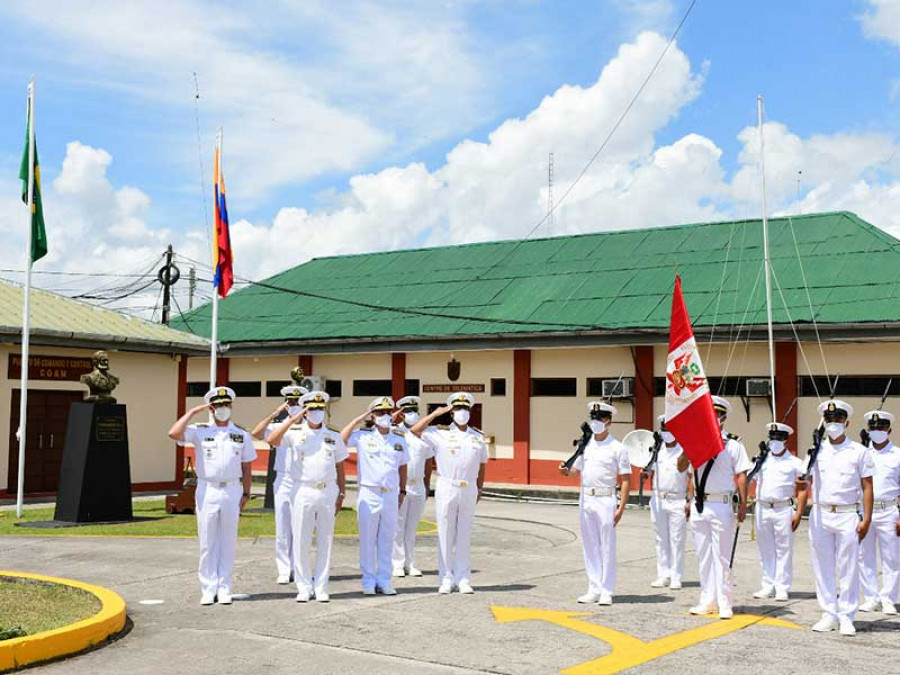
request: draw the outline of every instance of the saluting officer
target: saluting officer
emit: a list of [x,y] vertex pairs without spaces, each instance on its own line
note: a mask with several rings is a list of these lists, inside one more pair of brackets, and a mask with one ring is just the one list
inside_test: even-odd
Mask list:
[[780,423],[771,423],[766,425],[768,437],[768,454],[756,476],[757,483],[754,516],[757,540],[762,570],[762,585],[752,596],[759,599],[775,597],[775,601],[788,601],[792,581],[793,561],[793,534],[801,523],[802,511],[793,509],[796,479],[803,473],[803,462],[787,450],[785,443],[794,431],[790,426]]
[[[718,609],[720,619],[731,619],[733,615],[733,593],[729,569],[735,514],[732,508],[732,501],[736,488],[738,496],[737,518],[742,523],[746,516],[747,490],[747,473],[752,467],[744,447],[737,437],[725,431],[724,426],[731,409],[730,403],[722,397],[712,396],[713,406],[716,411],[725,449],[715,457],[694,470],[695,496],[690,516],[696,555],[698,560],[701,591],[699,603],[690,609],[690,613],[700,615],[712,613]],[[684,455],[678,461],[678,468],[685,471],[689,464],[688,456]]]
[[399,411],[394,420],[402,425],[409,455],[409,464],[407,465],[406,496],[399,508],[395,540],[393,550],[393,576],[400,577],[407,575],[415,577],[422,577],[422,572],[414,566],[414,551],[418,524],[424,510],[430,485],[434,453],[433,449],[427,442],[411,433],[410,429],[419,419],[420,398],[416,396],[407,396],[397,402]]
[[[290,477],[290,453],[284,442],[278,447],[270,446],[275,454],[274,467],[276,474],[273,486],[273,491],[276,533],[275,540],[275,556],[278,575],[277,584],[289,584],[293,579],[294,562],[293,557],[293,542],[291,513],[292,509],[293,483]],[[271,434],[286,418],[300,415],[302,408],[299,402],[300,397],[308,393],[308,389],[295,385],[288,385],[279,390],[285,401],[257,424],[251,433],[256,440],[267,440]]]
[[[344,463],[349,454],[338,430],[325,424],[326,411],[329,395],[322,391],[311,391],[299,399],[303,410],[283,422],[269,437],[269,443],[276,445],[284,444],[290,453],[289,470],[294,491],[292,516],[295,570],[295,581],[298,589],[297,602],[307,603],[314,591],[317,602],[329,602],[328,586],[335,520],[345,497],[345,474]],[[316,540],[316,556],[314,573],[310,565],[310,554],[314,535]]]
[[[388,595],[397,594],[391,583],[393,546],[396,533],[398,510],[406,495],[407,466],[409,459],[404,430],[393,427],[394,400],[390,397],[378,397],[369,404],[367,411],[350,422],[342,431],[342,438],[349,448],[356,448],[359,491],[357,502],[363,595],[373,595],[378,592]],[[373,428],[353,431],[361,422],[371,416],[375,422]]]
[[[825,424],[825,434],[811,472],[808,492],[813,502],[809,522],[809,533],[817,597],[824,615],[811,629],[817,632],[827,632],[838,628],[843,635],[854,635],[856,631],[853,622],[858,605],[859,577],[859,547],[871,524],[873,503],[872,477],[874,470],[871,450],[846,436],[847,422],[853,411],[852,405],[840,400],[831,400],[818,405]],[[800,511],[805,505],[806,493],[800,493]],[[807,487],[801,480],[798,487]]]
[[[581,492],[579,502],[579,510],[584,559],[588,582],[588,592],[577,599],[579,603],[597,603],[601,605],[611,605],[616,579],[616,546],[615,527],[621,518],[628,500],[631,470],[627,449],[611,435],[610,424],[617,409],[601,400],[588,403],[589,424],[594,435],[574,463],[572,469],[581,473]],[[616,499],[616,489],[617,479],[621,481],[621,493],[618,505]],[[571,475],[564,462],[558,467],[562,475]]]
[[[232,404],[236,397],[234,391],[228,387],[216,387],[207,392],[204,398],[205,403],[190,410],[174,423],[167,435],[181,445],[192,445],[195,450],[196,471],[198,479],[195,500],[200,555],[198,573],[201,589],[201,605],[210,605],[217,601],[222,605],[232,604],[233,572],[240,512],[250,497],[252,476],[251,463],[257,457],[250,433],[231,422]],[[194,416],[203,411],[212,411],[214,423],[188,426]]]
[[668,587],[673,590],[681,590],[684,568],[684,556],[687,522],[690,515],[690,504],[693,494],[689,469],[679,470],[678,461],[684,450],[665,425],[665,414],[657,417],[663,444],[651,469],[652,494],[650,504],[650,512],[655,534],[657,565],[657,578],[651,583],[651,587],[660,588]]
[[[874,464],[873,484],[874,502],[871,528],[862,542],[860,554],[860,572],[861,588],[864,599],[858,610],[864,612],[881,610],[884,614],[897,615],[896,605],[900,588],[900,539],[896,530],[896,521],[900,505],[900,449],[892,443],[890,436],[894,415],[881,410],[866,412],[867,432]],[[878,591],[878,573],[876,559],[876,547],[880,551],[882,574],[882,589]]]
[[[488,450],[481,431],[469,425],[470,412],[475,400],[468,392],[457,392],[448,397],[446,406],[437,409],[414,424],[411,431],[433,447],[438,477],[435,493],[435,504],[438,527],[438,556],[440,585],[438,590],[439,594],[450,594],[455,586],[462,594],[474,594],[471,581],[470,542],[476,504],[480,499],[484,481]],[[452,425],[428,426],[438,417],[452,411]]]

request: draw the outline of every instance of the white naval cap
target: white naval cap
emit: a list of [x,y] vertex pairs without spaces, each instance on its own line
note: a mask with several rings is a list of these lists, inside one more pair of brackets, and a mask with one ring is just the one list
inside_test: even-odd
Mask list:
[[467,392],[461,392],[457,392],[448,397],[446,404],[449,406],[470,408],[474,405],[475,401],[474,397]]
[[309,390],[303,387],[296,385],[287,385],[289,386],[282,387],[280,391],[282,397],[289,398],[299,398],[309,393]]
[[605,412],[614,415],[617,413],[617,409],[613,406],[603,401],[592,401],[587,404],[588,412],[596,414],[596,413]]
[[308,409],[324,409],[331,397],[326,392],[314,390],[309,392],[301,397],[300,404],[304,406]]
[[418,408],[421,403],[420,397],[416,396],[407,396],[397,401],[397,407],[401,409],[408,408]]
[[794,433],[794,429],[788,425],[781,423],[774,422],[766,425],[766,430],[769,432],[778,431],[786,433],[790,435]]
[[372,400],[368,406],[368,412],[376,412],[385,411],[390,412],[394,410],[395,406],[393,398],[386,396],[381,396]]
[[724,398],[719,396],[713,395],[712,397],[711,395],[713,406],[717,413],[721,413],[730,414],[732,410],[731,404]]
[[225,402],[231,402],[236,398],[236,394],[232,388],[225,386],[221,387],[215,387],[209,390],[204,396],[205,403],[210,404]]
[[876,422],[886,420],[892,425],[894,421],[894,414],[881,410],[873,410],[865,413],[864,418],[867,422]]
[[842,400],[836,399],[833,399],[823,402],[818,405],[817,410],[820,414],[824,414],[826,412],[830,412],[841,411],[845,412],[848,418],[853,415],[853,407],[848,403]]

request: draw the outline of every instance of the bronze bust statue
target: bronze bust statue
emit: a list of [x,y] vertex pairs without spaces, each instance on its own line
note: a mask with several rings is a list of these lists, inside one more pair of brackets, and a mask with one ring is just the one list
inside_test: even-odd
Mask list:
[[90,394],[85,400],[89,402],[95,402],[115,404],[117,400],[110,394],[119,385],[119,378],[109,373],[109,357],[106,351],[100,350],[93,354],[91,358],[92,369],[90,373],[81,376],[80,382],[88,386]]
[[302,382],[305,375],[302,367],[299,366],[292,368],[290,376],[295,386],[302,386]]

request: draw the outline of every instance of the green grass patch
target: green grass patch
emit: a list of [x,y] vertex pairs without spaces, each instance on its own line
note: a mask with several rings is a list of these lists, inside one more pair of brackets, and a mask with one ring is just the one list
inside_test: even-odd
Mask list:
[[[134,517],[150,519],[128,523],[108,525],[89,525],[59,528],[30,528],[13,525],[15,523],[53,520],[55,507],[24,510],[22,521],[17,521],[14,510],[0,511],[0,535],[59,536],[124,536],[196,537],[196,516],[188,514],[166,514],[164,499],[136,500],[132,504]],[[274,512],[247,513],[243,512],[239,524],[239,536],[244,538],[275,537]],[[338,514],[334,533],[341,535],[358,535],[356,510],[345,508]],[[432,531],[433,525],[424,521],[419,523],[419,531]],[[262,507],[262,498],[252,499],[247,508]]]
[[92,594],[77,588],[44,582],[0,576],[0,632],[19,627],[29,635],[58,628],[87,618],[97,613],[101,608],[101,601]]

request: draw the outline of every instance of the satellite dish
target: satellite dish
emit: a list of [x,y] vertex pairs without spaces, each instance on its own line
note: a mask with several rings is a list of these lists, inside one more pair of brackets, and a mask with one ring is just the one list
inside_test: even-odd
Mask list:
[[651,456],[651,450],[655,442],[654,436],[651,431],[640,429],[636,429],[626,434],[622,441],[628,453],[629,459],[632,466],[642,469],[650,462]]

